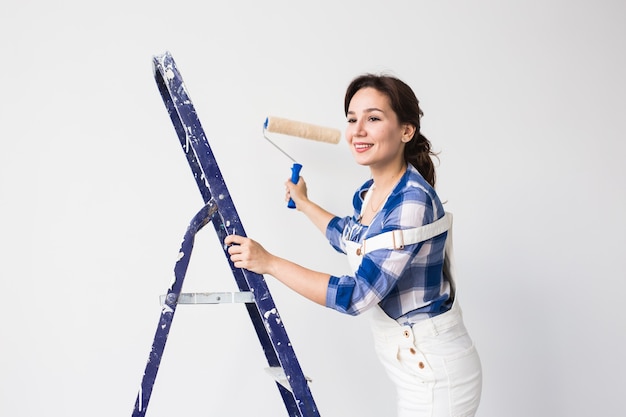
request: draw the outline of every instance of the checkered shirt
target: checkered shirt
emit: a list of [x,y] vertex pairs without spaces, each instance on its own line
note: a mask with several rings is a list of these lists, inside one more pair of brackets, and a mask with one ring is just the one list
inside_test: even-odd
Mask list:
[[[351,315],[357,315],[377,304],[390,316],[402,324],[411,324],[421,319],[435,316],[446,311],[451,307],[450,286],[442,273],[446,233],[426,241],[408,245],[401,249],[377,249],[365,254],[358,269],[353,275],[331,276],[326,297],[326,306]],[[334,217],[327,226],[326,235],[331,245],[339,252],[346,253],[346,246],[342,239],[360,242],[369,237],[393,230],[415,228],[432,222],[444,216],[444,209],[436,193],[411,164],[369,226],[362,225],[359,221],[364,196],[373,183],[371,179],[364,183],[356,192],[353,199],[354,214],[349,217]]]

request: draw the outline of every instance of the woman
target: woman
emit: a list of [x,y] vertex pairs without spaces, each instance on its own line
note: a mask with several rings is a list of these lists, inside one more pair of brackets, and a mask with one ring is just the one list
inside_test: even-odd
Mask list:
[[340,218],[328,212],[308,199],[305,181],[301,177],[297,184],[286,181],[286,200],[291,198],[297,206],[326,236],[335,249],[347,254],[354,274],[337,276],[311,270],[269,253],[254,240],[233,235],[226,238],[231,260],[236,267],[273,276],[303,296],[319,304],[353,315],[372,309],[372,325],[376,350],[388,374],[398,389],[398,416],[474,416],[480,400],[482,377],[480,360],[463,323],[460,307],[456,301],[449,232],[452,217],[446,213],[434,189],[435,173],[430,143],[420,132],[421,109],[411,87],[394,77],[367,74],[354,79],[346,91],[344,107],[348,123],[345,136],[356,162],[370,168],[371,178],[358,189],[353,198],[355,212],[352,216]]

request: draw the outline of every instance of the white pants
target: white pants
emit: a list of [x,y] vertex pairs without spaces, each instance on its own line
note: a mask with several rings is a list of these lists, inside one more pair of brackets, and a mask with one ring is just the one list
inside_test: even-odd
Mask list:
[[372,325],[376,351],[390,378],[397,387],[399,417],[467,417],[474,416],[479,405],[482,386],[482,372],[479,356],[464,326],[460,307],[456,301],[451,310],[436,317],[418,322],[413,327],[400,325],[392,319],[379,307],[373,308]]

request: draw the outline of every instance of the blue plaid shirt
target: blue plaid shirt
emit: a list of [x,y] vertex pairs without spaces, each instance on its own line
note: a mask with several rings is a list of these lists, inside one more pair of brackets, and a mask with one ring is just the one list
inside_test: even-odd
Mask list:
[[[450,284],[443,276],[443,265],[446,233],[426,241],[409,245],[400,250],[388,249],[377,249],[365,254],[356,273],[351,276],[331,276],[326,297],[326,306],[351,315],[357,315],[378,303],[389,316],[404,324],[411,324],[421,319],[435,316],[446,311],[451,307]],[[364,196],[373,183],[371,179],[364,183],[355,194],[353,199],[354,213],[351,217],[334,217],[327,226],[326,235],[331,245],[339,252],[347,253],[343,239],[361,243],[365,238],[398,229],[408,229],[431,223],[444,215],[444,209],[435,191],[411,164],[369,226],[362,225],[359,221]]]

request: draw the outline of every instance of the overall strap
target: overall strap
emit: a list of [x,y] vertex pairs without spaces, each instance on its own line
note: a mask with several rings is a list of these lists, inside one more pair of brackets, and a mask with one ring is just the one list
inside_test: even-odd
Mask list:
[[452,213],[445,212],[443,217],[430,224],[410,229],[399,229],[383,233],[364,240],[360,249],[360,255],[364,255],[366,252],[370,252],[377,249],[393,249],[398,250],[404,248],[404,246],[421,242],[428,240],[449,230],[452,225]]

